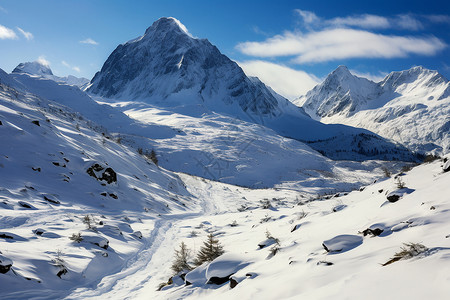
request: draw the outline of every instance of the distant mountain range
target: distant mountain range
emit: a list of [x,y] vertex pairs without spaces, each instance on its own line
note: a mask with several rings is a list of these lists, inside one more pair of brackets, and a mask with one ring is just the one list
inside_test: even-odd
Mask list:
[[45,65],[37,61],[33,62],[29,62],[21,63],[14,69],[12,73],[20,74],[23,73],[31,75],[35,75],[70,85],[78,86],[78,87],[82,88],[89,83],[89,79],[76,77],[72,75],[69,75],[65,77],[61,77],[55,76],[48,65]]
[[293,101],[297,105],[303,108],[312,118],[327,123],[339,123],[368,129],[384,137],[399,142],[415,151],[442,154],[448,153],[450,148],[450,82],[437,72],[421,67],[414,67],[409,70],[391,73],[378,83],[355,76],[344,66],[340,66],[334,71],[322,82],[305,95]]

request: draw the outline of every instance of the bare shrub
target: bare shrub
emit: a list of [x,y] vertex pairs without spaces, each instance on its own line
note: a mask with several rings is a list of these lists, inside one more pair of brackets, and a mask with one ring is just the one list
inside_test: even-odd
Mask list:
[[424,252],[428,250],[428,248],[422,244],[420,243],[404,243],[404,247],[401,247],[401,251],[395,253],[393,257],[381,266],[385,266],[397,261],[404,259],[409,259],[419,255]]

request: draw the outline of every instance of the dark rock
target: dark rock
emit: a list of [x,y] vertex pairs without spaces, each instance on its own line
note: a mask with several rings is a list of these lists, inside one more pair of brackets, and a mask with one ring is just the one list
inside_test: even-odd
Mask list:
[[42,229],[39,228],[33,231],[36,235],[41,236],[45,231]]
[[13,236],[8,235],[4,233],[0,233],[0,238],[7,239],[13,239]]
[[68,272],[66,268],[62,268],[57,274],[58,277],[61,278],[61,276],[67,274],[67,272]]
[[11,268],[12,266],[12,261],[6,258],[1,255],[0,256],[0,273],[3,274],[7,273]]
[[298,224],[294,226],[291,230],[291,232],[293,232],[297,230],[297,229],[301,227],[301,224]]
[[0,121],[0,126],[3,125],[2,121]]
[[321,265],[330,266],[334,264],[334,263],[326,261],[321,261],[317,262],[317,265]]
[[368,228],[361,232],[365,236],[370,235],[374,236],[378,236],[382,233],[383,233],[384,230],[380,228],[376,228],[372,229],[370,228]]
[[230,288],[232,288],[232,289],[238,285],[238,283],[235,279],[231,278],[230,278],[229,282],[230,280]]
[[[95,178],[100,181],[105,181],[109,184],[114,183],[112,182],[117,182],[117,175],[115,171],[110,167],[109,167],[105,169],[100,165],[96,163],[97,164],[95,164],[88,168],[86,172],[91,176]],[[98,173],[102,171],[103,171],[101,175],[96,175],[95,171],[96,172]]]
[[48,197],[44,195],[43,197],[44,199],[45,200],[53,204],[60,204],[60,201],[48,198]]
[[35,171],[41,172],[41,168],[39,167],[36,168],[32,167],[32,170]]
[[388,201],[393,203],[398,201],[400,198],[400,196],[396,194],[392,194],[394,195],[387,196],[387,199]]
[[39,121],[35,120],[33,120],[32,123],[38,126],[40,126],[40,125]]
[[19,201],[19,205],[23,206],[22,207],[31,209],[32,207],[32,206],[25,202],[21,201]]
[[443,166],[443,171],[446,172],[450,171],[450,160],[449,160],[445,162]]
[[379,189],[378,192],[381,193],[383,192],[383,189]]
[[213,284],[220,285],[225,283],[229,281],[230,280],[230,276],[234,275],[232,274],[229,275],[224,277],[216,277],[214,276],[212,277],[208,280],[207,284]]
[[101,192],[103,193],[99,194],[106,197],[107,195],[107,193],[105,192]]
[[113,193],[109,193],[109,195],[111,198],[118,199],[118,196]]

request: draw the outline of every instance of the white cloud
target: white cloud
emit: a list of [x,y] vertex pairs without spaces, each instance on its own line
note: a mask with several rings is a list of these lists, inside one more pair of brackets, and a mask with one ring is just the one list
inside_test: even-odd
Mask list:
[[450,24],[450,16],[448,15],[429,15],[425,17],[430,21],[434,23],[446,24]]
[[362,14],[364,15],[360,15],[345,17],[343,18],[339,17],[332,19],[327,22],[333,25],[340,26],[354,26],[362,28],[375,28],[382,29],[389,28],[391,25],[388,19],[385,17],[374,15],[366,14]]
[[0,39],[16,39],[18,38],[16,34],[13,30],[2,25],[0,25]]
[[66,67],[71,69],[79,73],[80,71],[81,73],[81,69],[77,66],[73,66],[68,63],[67,62],[63,60],[62,62],[61,60],[61,64]]
[[296,9],[295,11],[302,19],[304,23],[309,24],[315,23],[319,21],[321,19],[313,12],[304,10]]
[[50,66],[50,62],[46,59],[45,60],[45,56],[41,55],[37,60],[37,62],[38,62],[43,65],[48,67]]
[[395,25],[403,29],[412,30],[416,31],[424,28],[421,22],[417,19],[410,15],[399,15],[394,20]]
[[256,76],[263,82],[271,87],[275,91],[288,99],[294,99],[304,94],[318,84],[319,80],[318,78],[303,71],[296,70],[288,67],[270,62],[258,60],[250,60],[252,61],[237,62],[248,76]]
[[17,30],[28,40],[30,40],[34,38],[33,34],[31,32],[27,32],[22,29],[23,28],[17,27]]
[[4,8],[0,6],[0,11],[5,12],[3,13],[8,13],[8,11]]
[[433,55],[446,47],[446,43],[435,37],[426,37],[398,36],[378,34],[362,30],[343,28],[327,29],[319,31],[315,31],[304,34],[300,32],[286,32],[282,35],[278,35],[261,42],[245,42],[237,45],[237,49],[243,53],[248,55],[260,57],[295,56],[294,61],[298,63],[319,62],[331,61],[340,59],[355,58],[387,58],[406,57],[412,54],[429,55]]
[[94,40],[90,38],[88,38],[79,42],[83,44],[98,45],[99,43]]

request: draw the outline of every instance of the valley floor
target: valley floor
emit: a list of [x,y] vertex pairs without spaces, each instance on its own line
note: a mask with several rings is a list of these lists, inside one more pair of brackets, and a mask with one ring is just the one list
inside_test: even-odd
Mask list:
[[[210,181],[187,175],[180,175],[191,194],[199,201],[187,212],[163,215],[153,221],[142,219],[142,227],[153,228],[144,232],[143,246],[120,269],[107,275],[101,280],[72,290],[49,294],[42,290],[29,293],[25,291],[2,295],[3,299],[15,298],[120,299],[328,299],[446,299],[450,291],[450,233],[448,229],[450,205],[449,188],[450,172],[443,174],[441,160],[415,168],[400,177],[411,191],[394,203],[389,202],[386,197],[389,192],[397,190],[394,178],[388,178],[346,195],[342,193],[312,200],[311,196],[294,191],[273,189],[253,190]],[[228,282],[222,285],[206,284],[206,277],[188,286],[175,277],[174,283],[157,292],[158,286],[173,275],[170,269],[174,251],[183,240],[192,251],[197,251],[210,231],[218,238],[226,251],[225,257],[242,262],[233,272],[238,285],[231,290]],[[419,243],[425,245],[427,249],[413,257],[382,266],[404,247],[404,243]],[[279,240],[279,250],[273,257],[269,246],[261,249],[257,246],[266,240],[266,231]],[[383,230],[379,236],[363,235],[363,231],[368,228]],[[333,237],[343,236],[341,243],[333,244]],[[325,251],[322,242],[329,247],[330,252]],[[268,202],[270,207],[262,208]],[[61,280],[56,277],[48,280]]]

